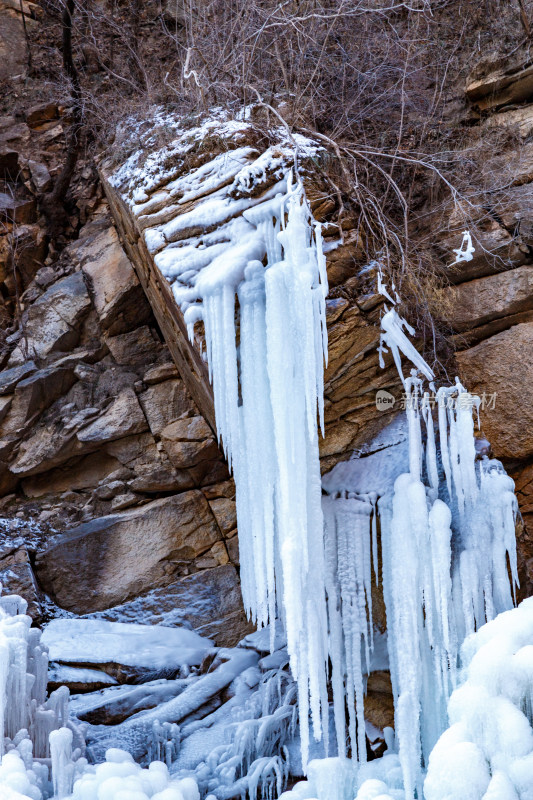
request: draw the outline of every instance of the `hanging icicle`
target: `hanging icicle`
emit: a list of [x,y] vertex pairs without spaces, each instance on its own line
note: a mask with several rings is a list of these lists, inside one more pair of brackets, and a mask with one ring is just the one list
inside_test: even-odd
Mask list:
[[[469,394],[459,381],[431,395],[423,380],[433,381],[434,374],[404,333],[412,331],[394,308],[383,316],[380,355],[389,347],[404,386],[409,447],[407,472],[397,477],[393,494],[381,497],[378,504],[381,526],[383,589],[387,615],[387,639],[395,708],[395,732],[406,800],[422,796],[423,768],[435,743],[447,724],[447,702],[457,683],[459,649],[464,638],[499,613],[513,606],[513,593],[506,567],[510,563],[513,586],[517,584],[515,532],[516,501],[512,482],[499,462],[487,458],[476,460],[474,422],[480,399]],[[362,681],[372,643],[372,610],[370,593],[370,552],[375,553],[375,525],[371,525],[371,509],[353,484],[353,493],[332,493],[324,501],[328,606],[335,724],[339,741],[345,724],[344,702],[349,710],[348,740],[357,745],[359,763],[366,759],[360,736],[364,719]],[[404,377],[400,356],[405,355],[414,365],[410,377]],[[380,271],[377,284],[381,293],[393,303]],[[341,740],[338,755],[347,753]],[[373,565],[377,577],[377,557],[373,554]]]
[[[245,607],[258,626],[269,624],[274,637],[276,617],[281,619],[286,629],[291,668],[298,686],[303,761],[307,761],[308,743],[307,719],[310,711],[315,739],[321,739],[327,707],[326,673],[328,653],[317,413],[323,429],[323,372],[327,349],[325,306],[327,283],[319,226],[314,225],[301,183],[294,184],[289,174],[287,196],[271,199],[243,213],[256,232],[252,250],[246,249],[242,280],[235,281],[235,270],[211,270],[211,276],[200,281],[208,364],[212,381],[218,433],[235,477],[242,588]],[[237,327],[240,343],[237,348]]]

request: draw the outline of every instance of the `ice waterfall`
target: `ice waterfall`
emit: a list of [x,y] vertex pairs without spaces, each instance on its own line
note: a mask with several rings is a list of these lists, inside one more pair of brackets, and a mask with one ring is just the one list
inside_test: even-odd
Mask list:
[[[513,588],[517,583],[515,524],[517,507],[513,483],[498,461],[475,456],[474,417],[480,402],[459,383],[434,391],[433,372],[413,346],[405,332],[412,332],[393,307],[383,316],[380,355],[390,348],[405,389],[409,444],[409,471],[396,477],[393,493],[381,496],[377,504],[381,536],[383,594],[386,606],[388,651],[395,706],[395,731],[406,799],[422,796],[423,772],[436,741],[447,726],[447,703],[456,686],[460,647],[464,638],[501,612],[513,607]],[[336,647],[336,662],[345,666],[344,685],[350,710],[355,697],[359,730],[363,723],[363,672],[369,672],[368,653],[372,646],[371,572],[378,577],[375,513],[375,498],[357,494],[357,485],[350,491],[334,492],[325,500],[327,571],[332,589],[328,588],[328,600],[334,597],[333,609],[341,608],[341,623],[330,610],[330,638]],[[344,683],[333,665],[334,707]],[[415,366],[409,378],[403,378],[401,359],[403,353]],[[342,710],[335,709],[338,732],[342,731]],[[363,742],[358,736],[359,761],[364,761]],[[436,426],[432,409],[438,410]],[[346,607],[350,624],[344,622]],[[353,742],[353,721],[349,731]],[[381,275],[378,284],[385,289]]]
[[[231,280],[232,270],[223,270],[213,278],[213,269],[196,284],[201,295],[208,364],[212,380],[218,433],[236,480],[242,590],[245,607],[260,627],[271,622],[272,636],[278,616],[285,626],[291,670],[297,681],[303,757],[306,762],[309,737],[307,725],[310,710],[315,738],[320,739],[328,707],[326,680],[328,649],[326,602],[324,584],[323,527],[318,446],[317,410],[323,426],[323,362],[328,353],[325,314],[327,279],[319,224],[314,225],[301,183],[294,186],[289,178],[288,192],[244,212],[245,219],[256,228],[256,260],[247,260],[242,281],[236,286]],[[257,258],[264,255],[266,266]]]
[[[512,607],[513,601],[507,569],[508,562],[516,584],[515,503],[514,485],[499,462],[486,458],[476,462],[472,412],[478,402],[460,384],[439,390],[435,398],[439,408],[439,440],[443,474],[440,481],[437,466],[437,453],[428,393],[422,393],[420,378],[412,377],[406,380],[410,437],[410,471],[396,479],[392,501],[385,499],[379,504],[382,526],[383,584],[387,612],[388,646],[395,703],[395,725],[407,799],[413,797],[415,788],[421,798],[422,763],[427,765],[429,754],[447,724],[447,701],[456,684],[459,649],[465,637],[499,613]],[[421,417],[426,427],[425,460],[422,446]]]
[[[431,380],[433,374],[401,330],[403,322],[394,308],[382,317],[382,348],[387,344],[393,352],[405,388],[409,439],[409,471],[396,479],[393,497],[380,499],[383,566],[383,588],[387,614],[388,647],[395,705],[395,725],[406,798],[422,795],[422,764],[427,765],[430,752],[447,724],[447,701],[456,685],[459,649],[466,636],[513,605],[513,591],[518,582],[516,560],[515,522],[517,507],[513,483],[498,460],[476,459],[473,411],[478,411],[480,399],[468,393],[460,383],[434,391],[433,382],[426,391],[419,373]],[[398,351],[402,351],[416,366],[407,380],[402,377]],[[438,448],[432,413],[435,406],[438,412]]]
[[[327,738],[329,723],[327,680],[331,678],[337,751],[344,757],[350,747],[361,763],[366,760],[364,712],[364,675],[369,672],[373,645],[372,584],[379,580],[377,518],[381,527],[383,593],[387,610],[388,644],[395,704],[396,731],[407,799],[421,794],[422,766],[446,724],[446,705],[456,681],[459,648],[466,635],[513,603],[506,563],[516,584],[515,507],[513,484],[497,461],[476,460],[473,413],[479,402],[458,383],[434,393],[433,372],[408,338],[414,332],[396,311],[397,292],[388,293],[380,272],[377,287],[393,306],[383,317],[380,357],[390,348],[406,391],[409,435],[409,472],[397,478],[393,496],[377,498],[377,494],[334,493],[322,501],[318,451],[318,420],[323,428],[323,364],[328,352],[324,310],[327,282],[319,225],[313,222],[301,184],[293,185],[289,175],[288,190],[243,212],[256,233],[233,250],[231,265],[214,263],[198,278],[195,289],[202,305],[194,307],[194,319],[203,318],[218,432],[235,476],[241,555],[241,579],[245,607],[259,626],[281,620],[286,630],[291,669],[297,682],[303,762],[307,763],[310,715],[315,739]],[[414,366],[410,377],[403,378],[402,355]]]

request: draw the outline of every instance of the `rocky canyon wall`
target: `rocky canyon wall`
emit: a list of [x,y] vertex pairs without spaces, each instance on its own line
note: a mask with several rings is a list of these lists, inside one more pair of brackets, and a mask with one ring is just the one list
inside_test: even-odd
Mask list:
[[[248,167],[270,146],[259,118],[229,135],[200,137],[185,158],[176,158],[143,199],[144,213],[134,213],[122,186],[111,178],[135,150],[144,164],[178,135],[166,120],[136,133],[130,151],[117,143],[111,158],[102,159],[99,180],[93,164],[82,163],[61,252],[54,250],[41,209],[42,196],[60,170],[68,121],[67,109],[33,95],[14,113],[0,117],[0,278],[2,294],[2,355],[0,365],[0,582],[29,598],[36,621],[65,611],[147,622],[186,623],[223,645],[236,643],[249,629],[240,601],[234,486],[215,438],[211,390],[201,350],[203,332],[197,327],[194,347],[190,345],[183,317],[144,237],[145,232],[193,213],[217,191],[229,189],[234,177],[177,205],[167,187],[238,148],[249,147]],[[462,107],[454,119],[472,130],[472,136],[502,134],[497,148],[486,157],[487,204],[468,213],[476,251],[472,261],[448,268],[464,227],[464,208],[445,203],[438,211],[428,205],[428,217],[434,221],[433,257],[451,284],[441,290],[457,355],[450,365],[470,389],[486,399],[481,412],[482,432],[515,480],[523,519],[518,530],[522,594],[533,592],[533,423],[531,345],[533,338],[533,109],[529,60],[517,54],[511,64],[488,63],[477,69],[455,99]],[[330,292],[327,302],[329,362],[325,378],[326,436],[320,443],[323,474],[356,451],[363,454],[397,411],[402,390],[390,358],[380,370],[377,351],[383,300],[377,293],[375,271],[361,269],[366,257],[355,218],[345,211],[339,228],[339,198],[327,180],[327,159],[319,155],[300,164],[314,217],[323,224]],[[24,97],[27,74],[26,41],[18,3],[2,2],[1,46],[9,56],[0,66],[20,97]],[[199,229],[183,227],[174,244],[223,229],[227,218]],[[255,203],[272,187],[273,175],[267,171],[247,196]],[[376,409],[376,392],[382,388],[397,398],[389,413]],[[39,26],[42,13],[38,5],[24,3],[27,26]]]

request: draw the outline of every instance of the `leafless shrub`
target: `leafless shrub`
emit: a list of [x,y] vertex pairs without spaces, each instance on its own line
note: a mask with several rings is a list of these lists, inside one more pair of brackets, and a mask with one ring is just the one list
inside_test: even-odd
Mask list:
[[[487,171],[480,170],[487,149],[483,138],[472,136],[465,103],[452,99],[474,63],[493,50],[495,30],[503,52],[523,46],[533,10],[530,0],[281,0],[68,0],[75,5],[73,32],[88,146],[102,147],[111,140],[117,121],[131,113],[143,117],[154,104],[167,103],[183,116],[219,105],[234,108],[258,103],[289,129],[320,138],[331,155],[325,174],[337,203],[340,218],[348,209],[359,229],[369,259],[377,255],[405,292],[416,299],[419,330],[430,329],[441,304],[439,290],[443,280],[430,253],[431,240],[448,227],[451,207],[462,225],[481,225],[494,214],[499,201]],[[44,0],[57,18],[67,0]]]

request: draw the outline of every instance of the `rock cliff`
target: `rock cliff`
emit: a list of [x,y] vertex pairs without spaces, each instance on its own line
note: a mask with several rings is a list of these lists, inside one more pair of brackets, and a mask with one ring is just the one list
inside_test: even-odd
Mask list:
[[[193,214],[215,194],[230,189],[236,172],[181,203],[168,188],[173,181],[191,180],[216,158],[249,148],[240,168],[252,165],[268,147],[283,145],[283,132],[269,139],[257,118],[222,135],[208,131],[184,154],[175,153],[144,198],[134,201],[112,177],[135,151],[141,162],[148,162],[180,136],[190,136],[193,122],[179,130],[165,119],[137,131],[134,147],[117,139],[112,156],[100,164],[101,184],[91,163],[80,170],[78,199],[72,208],[61,253],[54,247],[40,205],[60,167],[68,111],[58,103],[38,102],[34,96],[16,115],[0,117],[0,272],[3,326],[0,383],[0,478],[2,543],[0,581],[27,596],[36,619],[57,611],[47,598],[73,613],[106,613],[110,619],[182,619],[223,644],[234,643],[248,630],[238,595],[238,554],[233,483],[216,442],[210,385],[201,352],[202,330],[197,325],[195,346],[189,344],[185,323],[144,233]],[[533,108],[530,102],[531,64],[519,49],[508,63],[490,59],[476,68],[453,101],[462,104],[457,120],[479,138],[499,135],[498,155],[486,160],[487,185],[502,187],[470,216],[476,251],[473,260],[449,269],[452,250],[459,245],[464,216],[446,201],[436,211],[428,201],[427,217],[439,232],[432,244],[432,257],[449,284],[440,290],[456,354],[455,369],[470,389],[486,399],[481,413],[482,431],[515,480],[523,519],[519,534],[522,592],[533,591],[533,455],[530,354],[533,325],[533,253],[531,207]],[[325,386],[326,437],[321,442],[322,472],[366,448],[397,410],[401,391],[393,364],[378,368],[379,321],[383,307],[372,270],[363,271],[367,258],[354,219],[345,213],[339,224],[339,198],[327,179],[328,159],[318,156],[300,160],[313,215],[324,225],[330,292],[328,303],[329,362]],[[23,3],[24,21],[17,3],[2,3],[1,46],[8,56],[1,68],[18,93],[28,71],[25,27],[37,30],[43,12],[36,4]],[[223,231],[228,220],[221,219],[215,229],[182,227],[171,244],[184,246],[195,236]],[[255,203],[270,189],[274,176],[267,171],[246,196]],[[375,399],[380,388],[396,397],[395,409],[377,411]],[[196,594],[203,599],[190,614],[184,608]]]

